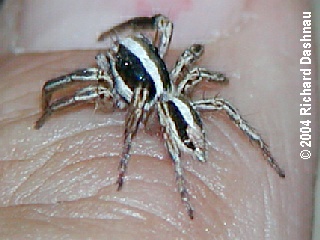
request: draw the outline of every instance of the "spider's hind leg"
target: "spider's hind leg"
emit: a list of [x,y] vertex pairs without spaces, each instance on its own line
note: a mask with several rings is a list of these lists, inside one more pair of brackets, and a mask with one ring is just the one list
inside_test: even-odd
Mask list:
[[255,129],[248,124],[241,116],[237,109],[234,107],[226,100],[222,98],[216,97],[216,98],[205,100],[199,100],[192,103],[195,108],[199,110],[223,110],[235,124],[238,128],[246,134],[250,140],[254,141],[260,148],[264,156],[268,162],[271,167],[275,170],[280,177],[284,178],[285,174],[284,170],[280,168],[279,164],[277,162],[273,157],[270,152],[268,146],[261,137],[255,130]]
[[[104,73],[104,71],[96,68],[88,68],[86,69],[82,69],[66,75],[47,81],[43,87],[42,92],[42,115],[35,124],[35,128],[38,129],[42,126],[50,115],[54,112],[58,111],[67,107],[86,102],[91,102],[95,99],[104,98],[111,98],[112,82],[109,76]],[[88,83],[92,82],[96,83],[83,88],[76,91],[74,95],[70,97],[61,98],[57,100],[50,104],[53,94],[59,90],[67,88],[68,86],[81,82]]]
[[[35,125],[35,129],[38,129],[42,127],[45,122],[53,113],[67,108],[73,106],[84,103],[90,103],[94,102],[102,97],[111,97],[111,92],[110,94],[109,89],[107,89],[101,86],[90,85],[90,86],[85,87],[76,91],[74,95],[70,97],[64,97],[57,100],[50,104],[51,105],[47,104],[43,110],[41,117],[36,121]],[[109,96],[107,96],[108,94],[109,92]]]
[[69,74],[58,77],[48,81],[45,83],[42,89],[42,110],[44,111],[48,106],[50,102],[52,95],[57,91],[61,89],[65,89],[68,86],[78,82],[87,82],[96,81],[100,78],[102,77],[101,72],[102,71],[96,68],[87,68],[85,69],[80,69],[76,71]]
[[142,87],[137,87],[134,92],[132,99],[132,101],[129,105],[127,115],[126,117],[125,130],[124,147],[123,145],[122,153],[119,165],[119,174],[117,182],[119,191],[122,187],[124,182],[124,177],[127,170],[128,165],[130,157],[130,152],[132,144],[132,141],[136,135],[139,125],[143,121],[143,117],[145,112],[144,108],[148,97],[148,93],[146,89]]

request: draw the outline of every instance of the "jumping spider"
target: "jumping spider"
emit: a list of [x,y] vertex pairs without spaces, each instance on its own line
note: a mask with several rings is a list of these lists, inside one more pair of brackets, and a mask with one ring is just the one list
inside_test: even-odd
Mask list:
[[[185,181],[180,156],[181,151],[188,152],[201,162],[206,162],[206,142],[199,111],[223,110],[227,114],[237,127],[243,131],[249,139],[257,143],[267,161],[280,177],[285,177],[285,173],[272,156],[267,145],[255,130],[242,118],[237,110],[225,99],[218,97],[206,100],[191,101],[188,96],[195,86],[201,81],[218,82],[227,82],[226,76],[222,73],[210,71],[193,65],[203,54],[204,46],[200,44],[193,44],[182,53],[172,70],[168,70],[163,60],[168,50],[171,40],[173,28],[172,22],[165,16],[159,14],[152,17],[136,17],[118,25],[100,35],[99,42],[110,36],[116,36],[110,48],[96,56],[97,67],[78,70],[70,74],[47,81],[42,90],[42,114],[35,124],[35,128],[39,129],[52,113],[82,103],[105,103],[112,99],[116,108],[127,109],[125,124],[124,144],[119,165],[118,190],[122,187],[130,155],[131,144],[141,122],[145,124],[152,113],[157,115],[161,126],[166,146],[174,164],[176,179],[182,201],[186,206],[190,218],[194,217],[193,208],[190,203],[188,192],[185,186]],[[52,101],[52,94],[59,90],[81,82],[85,82],[89,85],[76,91],[73,95]],[[129,35],[120,37],[119,33],[124,33],[127,29],[136,32],[140,29],[153,30],[155,34],[152,42],[144,33],[133,33]]]

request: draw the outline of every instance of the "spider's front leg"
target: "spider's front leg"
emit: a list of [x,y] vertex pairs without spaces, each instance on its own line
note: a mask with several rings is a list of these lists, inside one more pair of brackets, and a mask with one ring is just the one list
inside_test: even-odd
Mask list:
[[[56,112],[69,107],[82,103],[87,103],[92,102],[101,98],[111,98],[112,83],[108,75],[107,77],[102,70],[95,68],[89,68],[85,69],[78,70],[70,74],[66,75],[47,81],[43,87],[42,92],[42,114],[40,118],[36,121],[35,125],[35,129],[41,128],[49,116]],[[71,84],[79,83],[80,82],[87,82],[89,83],[94,82],[96,83],[83,88],[76,91],[73,96],[67,97],[63,97],[51,103],[52,95],[58,90],[67,88]]]
[[118,191],[123,187],[124,178],[127,168],[130,157],[130,152],[132,144],[132,141],[136,134],[140,123],[143,120],[145,104],[148,98],[148,92],[146,88],[141,87],[137,87],[134,92],[131,103],[129,105],[125,123],[125,133],[124,144],[120,161],[119,166],[119,174],[117,182],[118,184]]
[[277,173],[280,177],[284,178],[285,174],[284,170],[280,168],[279,164],[277,162],[273,157],[270,152],[268,146],[257,132],[243,119],[239,113],[227,100],[217,97],[216,98],[205,100],[199,100],[192,103],[194,107],[199,110],[222,110],[226,112],[226,113],[239,129],[243,131],[248,137],[251,140],[258,144],[258,145],[262,151],[264,156],[267,160],[270,165]]
[[173,29],[173,24],[165,15],[157,14],[151,17],[137,17],[130,19],[125,22],[119,24],[107,31],[100,34],[97,41],[102,41],[108,37],[113,33],[121,33],[127,30],[131,30],[135,31],[143,29],[150,30],[155,30],[155,38],[153,44],[155,46],[157,46],[160,58],[164,58],[168,50],[171,41]]
[[214,82],[221,83],[228,83],[228,78],[222,73],[214,71],[211,71],[205,68],[197,67],[193,67],[194,63],[200,59],[204,52],[204,46],[200,44],[193,44],[183,52],[176,62],[175,65],[171,71],[170,76],[172,81],[177,87],[176,91],[177,95],[190,93],[195,86],[202,81]]

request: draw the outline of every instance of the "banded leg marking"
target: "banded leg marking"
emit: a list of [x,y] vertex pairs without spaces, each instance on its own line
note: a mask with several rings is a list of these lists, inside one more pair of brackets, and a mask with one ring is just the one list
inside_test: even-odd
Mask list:
[[64,88],[68,85],[78,82],[84,82],[97,81],[102,78],[108,82],[112,81],[111,80],[105,77],[101,71],[102,70],[100,70],[96,68],[87,68],[85,69],[81,69],[69,74],[47,81],[43,87],[42,92],[42,110],[45,110],[47,106],[48,106],[51,99],[53,93],[60,89]]
[[184,72],[196,62],[203,55],[204,51],[204,45],[198,44],[193,44],[182,53],[176,62],[174,67],[173,68],[170,73],[170,76],[173,84],[175,84],[180,81],[182,77],[183,79]]
[[[42,127],[45,122],[53,113],[64,109],[73,106],[84,103],[89,103],[94,102],[97,98],[101,97],[98,91],[98,90],[97,86],[91,85],[89,86],[81,89],[75,92],[74,96],[61,98],[57,100],[51,104],[46,106],[42,113],[41,117],[36,121],[35,125],[35,129],[38,129]],[[104,91],[109,91],[106,89],[104,89]]]
[[131,145],[132,141],[136,134],[138,130],[139,125],[143,118],[145,104],[148,97],[148,92],[145,88],[139,87],[134,91],[132,101],[129,106],[126,118],[125,131],[125,136],[121,159],[119,165],[119,174],[117,182],[119,191],[122,187],[124,182],[124,177],[127,169],[130,156]]
[[[81,102],[87,102],[92,101],[93,98],[97,98],[98,94],[102,94],[109,93],[109,97],[111,95],[110,91],[113,86],[112,82],[109,76],[104,74],[104,71],[96,68],[87,68],[85,69],[81,69],[69,74],[50,80],[46,82],[42,89],[42,115],[36,123],[34,128],[38,129],[42,126],[47,118],[54,112],[63,108],[67,106],[71,106]],[[92,81],[96,82],[96,86],[92,85],[76,91],[74,95],[70,97],[58,99],[54,103],[50,104],[51,99],[53,94],[57,91],[75,83],[82,82],[92,82]]]
[[181,165],[180,152],[177,146],[173,142],[169,142],[169,138],[167,138],[166,142],[166,146],[170,154],[174,164],[176,181],[179,193],[180,193],[181,199],[181,200],[186,207],[188,215],[192,220],[194,217],[194,209],[191,204],[190,201],[190,197],[187,189],[185,185],[185,181],[183,168]]
[[177,88],[177,92],[180,94],[189,94],[193,89],[196,85],[202,81],[212,82],[221,83],[226,83],[228,82],[228,78],[222,73],[214,71],[207,70],[206,68],[194,67],[187,73],[178,85]]
[[273,157],[270,152],[268,146],[257,132],[244,120],[236,109],[226,100],[217,97],[217,98],[206,100],[202,100],[196,101],[192,104],[199,110],[224,110],[237,127],[243,131],[247,136],[251,140],[257,143],[270,166],[275,170],[280,177],[284,178],[285,174],[284,170],[280,168],[279,164],[277,162]]

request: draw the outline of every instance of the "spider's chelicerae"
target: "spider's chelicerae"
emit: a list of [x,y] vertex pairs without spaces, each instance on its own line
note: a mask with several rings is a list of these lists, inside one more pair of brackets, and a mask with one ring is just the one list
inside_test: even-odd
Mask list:
[[[104,104],[112,99],[115,107],[122,109],[126,108],[127,112],[125,124],[124,144],[119,165],[118,190],[122,187],[130,155],[131,144],[141,122],[145,124],[152,113],[157,114],[162,130],[166,146],[173,161],[179,193],[183,202],[186,206],[189,217],[193,218],[193,208],[190,203],[188,192],[185,186],[185,181],[180,156],[181,151],[192,153],[193,157],[202,162],[206,162],[206,142],[199,111],[223,110],[230,118],[238,128],[244,132],[250,140],[254,141],[260,148],[265,158],[280,177],[285,177],[284,172],[272,156],[267,145],[259,135],[240,115],[230,102],[220,97],[204,100],[191,101],[188,96],[195,86],[203,80],[211,82],[227,82],[225,74],[208,70],[194,65],[204,52],[204,46],[200,44],[193,44],[182,53],[171,71],[168,70],[163,60],[168,50],[171,40],[173,28],[172,22],[165,16],[159,14],[152,17],[139,17],[131,19],[114,27],[110,30],[101,34],[99,40],[103,40],[114,33],[116,37],[110,48],[96,56],[97,67],[78,70],[70,74],[47,81],[43,87],[42,94],[42,114],[34,126],[38,130],[52,113],[78,104],[92,102],[98,104]],[[52,95],[59,90],[81,82],[87,82],[87,86],[75,91],[74,95],[52,100]],[[154,30],[154,39],[150,41],[146,34],[136,33],[138,29]],[[122,37],[117,33],[125,33],[126,29],[134,32]]]

